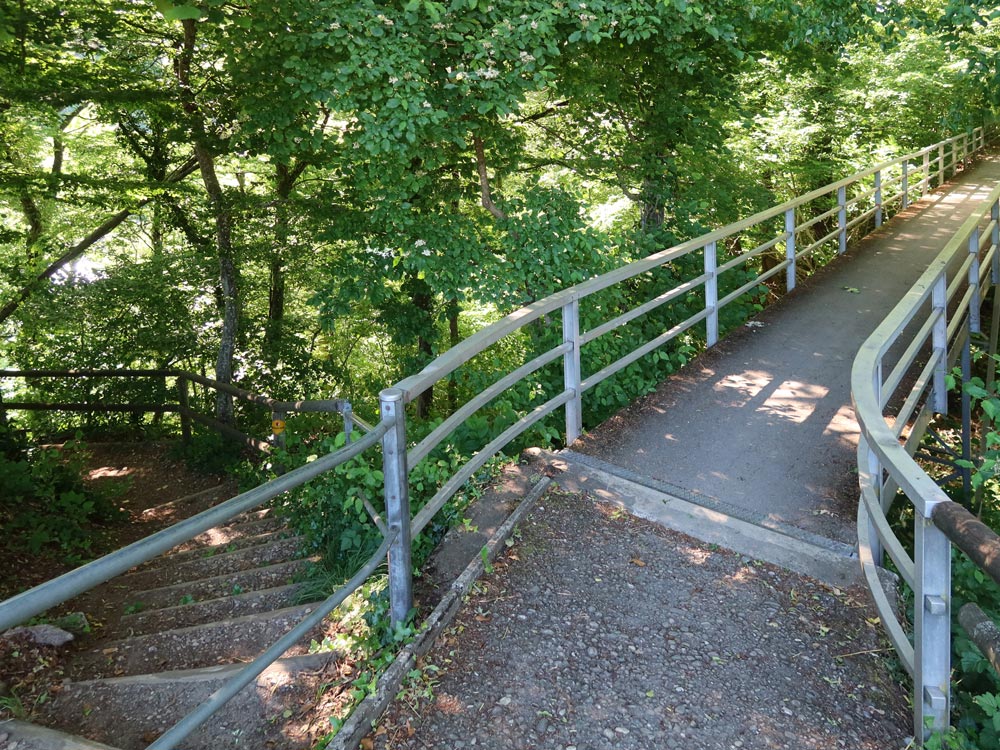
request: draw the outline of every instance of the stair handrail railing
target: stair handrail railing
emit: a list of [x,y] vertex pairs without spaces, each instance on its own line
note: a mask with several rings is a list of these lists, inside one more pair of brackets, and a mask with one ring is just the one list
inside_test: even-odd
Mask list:
[[[1000,186],[962,226],[899,303],[864,343],[853,364],[850,384],[861,434],[857,451],[860,494],[857,519],[860,565],[882,622],[898,656],[912,678],[914,735],[922,742],[926,734],[945,730],[949,724],[951,661],[951,544],[966,552],[980,568],[1000,583],[1000,538],[961,505],[951,500],[913,457],[934,415],[948,412],[948,381],[953,366],[960,358],[962,380],[968,380],[970,337],[981,333],[980,305],[992,286],[994,311],[1000,314],[1000,299],[995,295],[1000,276]],[[886,554],[914,594],[912,641],[879,575]],[[973,604],[960,618],[998,671],[1000,640],[996,627]],[[912,556],[892,530],[888,517],[900,492],[914,508],[914,548]],[[999,315],[995,315],[989,338],[991,351],[996,352]],[[968,422],[968,395],[964,396],[964,419]]]
[[[6,401],[0,397],[0,425],[8,411],[132,412],[157,413],[177,412],[180,418],[182,438],[187,444],[192,438],[191,422],[197,422],[262,454],[269,454],[274,447],[284,447],[285,420],[290,413],[336,413],[341,415],[347,443],[351,442],[354,428],[358,427],[367,433],[372,427],[354,414],[350,401],[343,399],[329,399],[285,401],[254,392],[195,373],[176,369],[151,369],[107,368],[100,369],[58,370],[48,369],[0,370],[0,379],[67,379],[150,378],[163,380],[163,393],[168,393],[167,380],[173,378],[177,397],[176,402],[136,403],[21,401]],[[271,433],[267,439],[262,440],[243,431],[233,424],[228,424],[199,412],[190,406],[189,384],[195,383],[245,402],[268,408],[271,413]]]
[[[566,444],[576,441],[582,430],[582,393],[703,321],[707,346],[719,341],[719,310],[784,270],[787,292],[795,288],[797,261],[834,242],[840,255],[847,250],[849,231],[868,222],[880,226],[891,202],[905,209],[912,197],[928,193],[936,176],[940,185],[986,144],[985,130],[980,127],[915,152],[888,160],[822,188],[564,290],[515,311],[448,350],[421,371],[380,392],[380,420],[364,437],[338,451],[317,459],[200,514],[0,603],[0,631],[72,598],[206,530],[335,468],[381,442],[386,512],[382,545],[353,579],[317,609],[320,619],[339,604],[387,554],[392,622],[404,623],[412,608],[411,541],[465,482],[516,438],[555,410],[565,407]],[[408,473],[458,426],[507,389],[548,365],[561,360],[565,387],[496,436],[451,476],[411,520]],[[561,313],[563,343],[507,373],[455,411],[421,441],[407,451],[405,406],[477,355],[545,315]],[[691,254],[701,254],[705,272],[588,331],[580,331],[580,303],[596,293]],[[704,300],[703,309],[598,371],[584,376],[581,347],[680,297],[695,294],[700,287]],[[234,681],[149,746],[148,750],[172,750],[240,689]],[[720,298],[719,276],[782,244],[785,260]],[[779,218],[783,227],[765,242],[720,263],[719,243]],[[245,685],[279,657],[287,640],[304,632],[301,624],[233,679]],[[835,229],[802,248],[796,241],[800,233],[835,218]],[[829,197],[834,205],[807,217],[800,215],[809,203]],[[883,191],[896,187],[898,191],[886,198]]]

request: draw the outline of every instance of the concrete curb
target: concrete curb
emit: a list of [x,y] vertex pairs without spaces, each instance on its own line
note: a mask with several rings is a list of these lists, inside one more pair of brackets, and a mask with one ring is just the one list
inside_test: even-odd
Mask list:
[[557,484],[567,491],[587,494],[594,499],[614,504],[633,515],[685,534],[710,544],[715,544],[755,559],[774,564],[796,573],[807,575],[829,585],[846,587],[861,583],[861,568],[856,558],[747,521],[629,480],[592,467],[573,462],[569,456],[553,456],[554,467],[565,469],[556,480]]
[[[371,732],[373,722],[377,720],[397,694],[407,673],[413,668],[418,658],[428,652],[438,636],[453,620],[473,584],[484,572],[484,561],[481,555],[474,558],[459,577],[453,582],[436,607],[426,619],[414,641],[400,651],[395,660],[379,679],[376,692],[367,696],[345,722],[340,731],[327,746],[327,750],[355,750],[366,735]],[[549,487],[552,480],[544,477],[531,490],[485,545],[487,560],[493,561],[502,550],[506,540]]]
[[69,735],[59,731],[16,720],[0,721],[0,749],[14,745],[25,750],[116,750],[116,748],[100,743]]

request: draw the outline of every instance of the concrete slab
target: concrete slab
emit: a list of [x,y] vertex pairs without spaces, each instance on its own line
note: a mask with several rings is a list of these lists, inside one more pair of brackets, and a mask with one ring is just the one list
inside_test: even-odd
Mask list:
[[858,430],[850,397],[850,368],[857,350],[964,221],[1000,180],[1000,159],[992,155],[892,220],[752,321],[668,379],[653,394],[633,404],[573,444],[573,450],[679,488],[694,496],[722,501],[773,521],[853,545],[858,491],[855,463]]
[[833,586],[848,587],[861,581],[860,565],[847,545],[819,545],[806,540],[796,529],[785,528],[786,533],[774,526],[769,528],[703,505],[694,503],[625,478],[570,459],[562,461],[556,456],[551,463],[563,472],[554,476],[554,481],[565,490],[588,495],[594,500],[618,506],[630,514],[686,534],[704,542],[735,551],[752,559],[765,561]]

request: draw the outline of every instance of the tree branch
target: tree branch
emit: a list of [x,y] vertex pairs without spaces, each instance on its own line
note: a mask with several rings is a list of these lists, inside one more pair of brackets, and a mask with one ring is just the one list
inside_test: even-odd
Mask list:
[[[132,207],[120,211],[103,222],[85,237],[69,249],[15,294],[14,298],[0,309],[0,323],[6,321],[35,290],[39,284],[50,279],[67,265],[81,256],[90,248],[114,230],[135,212],[151,202],[154,198],[145,198]],[[192,158],[175,169],[166,179],[166,183],[177,183],[198,169],[197,161]]]
[[507,219],[507,215],[500,209],[495,204],[492,199],[491,194],[484,147],[482,139],[474,135],[473,140],[476,155],[481,191],[481,204],[487,210],[497,219]]

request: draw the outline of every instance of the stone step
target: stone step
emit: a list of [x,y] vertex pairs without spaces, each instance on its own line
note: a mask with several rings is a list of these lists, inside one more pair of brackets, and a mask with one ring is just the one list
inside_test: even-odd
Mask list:
[[227,596],[179,606],[139,611],[122,616],[115,631],[122,637],[133,635],[142,635],[154,632],[196,625],[289,607],[305,602],[299,598],[303,589],[300,584],[290,584],[231,596]]
[[224,555],[235,552],[286,539],[292,536],[291,531],[277,530],[255,535],[238,536],[215,544],[168,552],[154,559],[143,565],[132,575],[154,570],[159,570],[191,561],[212,558],[220,558]]
[[284,529],[285,525],[282,518],[275,515],[271,509],[265,509],[242,514],[232,523],[213,528],[174,548],[177,552],[219,545],[224,545],[242,538],[257,536]]
[[0,750],[117,750],[116,748],[75,735],[71,735],[61,731],[17,720],[0,721]]
[[[93,677],[104,677],[139,674],[164,670],[186,669],[251,660],[261,653],[315,609],[315,604],[307,604],[215,622],[131,637],[116,641],[107,642],[100,648],[80,654],[73,661],[72,674]],[[303,640],[308,643],[310,636]]]
[[[44,708],[46,722],[108,742],[114,741],[121,750],[141,750],[206,699],[245,665],[234,664],[199,669],[67,683],[56,698]],[[327,653],[289,657],[275,662],[204,725],[179,745],[187,750],[217,750],[221,748],[279,748],[290,750],[304,750],[313,746],[315,740],[301,731],[299,717],[321,700],[324,687],[337,679],[335,654]]]
[[298,558],[301,554],[302,539],[297,537],[285,537],[254,546],[230,552],[223,552],[205,557],[196,556],[167,565],[142,569],[119,578],[118,583],[132,589],[139,589],[185,583],[211,577],[236,573]]
[[300,575],[309,563],[319,561],[317,556],[292,560],[233,573],[212,576],[198,580],[156,587],[136,592],[129,598],[128,608],[142,611],[191,603],[275,587],[293,583],[295,578]]
[[144,510],[139,517],[145,522],[150,521],[172,523],[194,515],[210,508],[231,497],[231,487],[225,483],[217,486],[170,501]]

